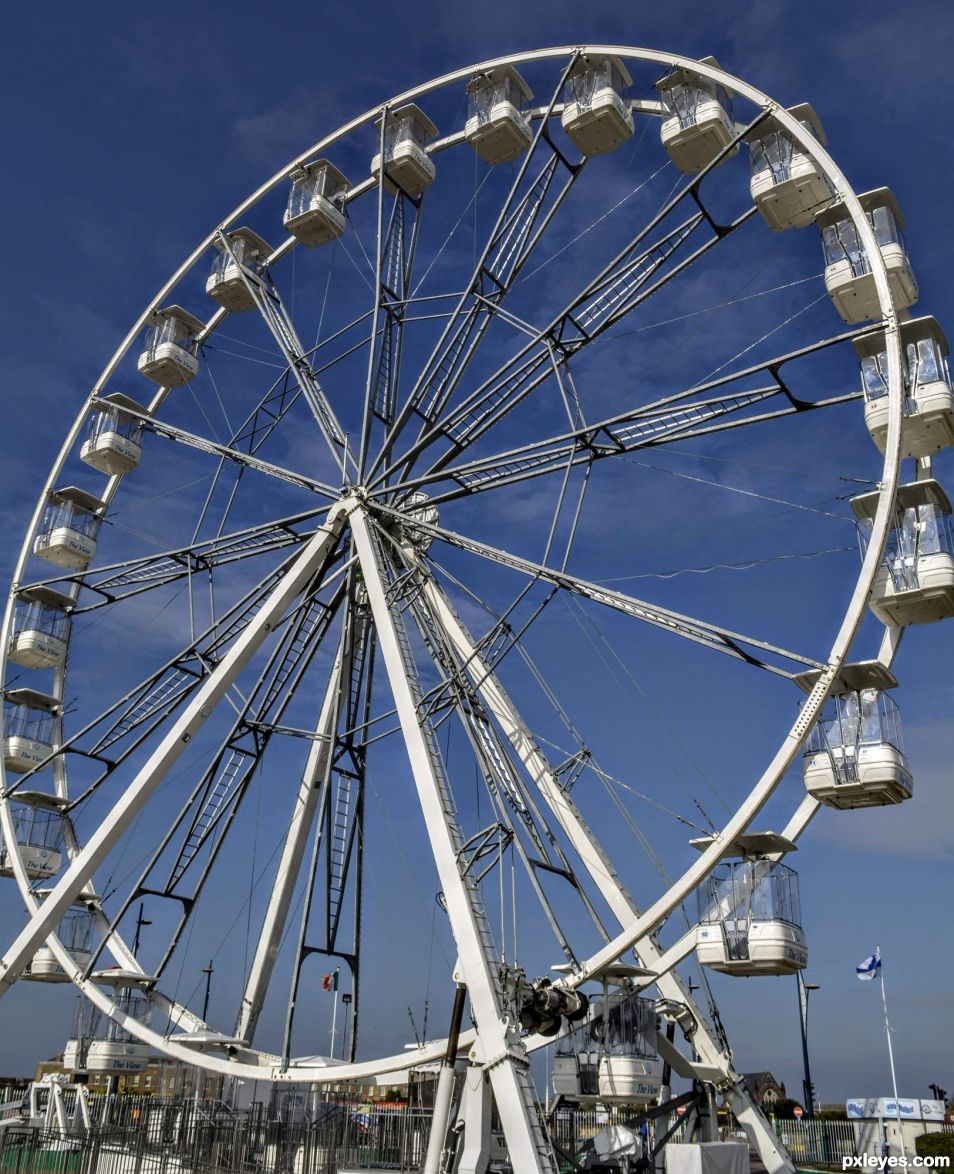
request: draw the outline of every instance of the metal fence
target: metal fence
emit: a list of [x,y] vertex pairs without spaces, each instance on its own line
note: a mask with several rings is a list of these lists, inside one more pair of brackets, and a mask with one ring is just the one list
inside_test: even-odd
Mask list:
[[796,1165],[812,1164],[840,1166],[842,1158],[855,1156],[857,1141],[853,1122],[848,1120],[829,1120],[820,1118],[784,1119],[773,1118],[772,1122],[778,1136],[789,1152]]
[[[419,1170],[425,1157],[432,1110],[407,1106],[375,1106],[347,1099],[311,1103],[306,1119],[277,1120],[260,1104],[239,1115],[220,1102],[144,1097],[95,1097],[90,1102],[92,1126],[88,1134],[66,1137],[43,1130],[10,1127],[0,1137],[0,1174],[336,1174],[340,1170],[384,1169],[409,1172]],[[608,1112],[564,1106],[548,1122],[555,1143],[564,1153],[575,1154],[604,1125],[624,1118],[621,1109]],[[493,1130],[493,1157],[505,1161],[506,1153],[502,1134]]]
[[[378,1106],[343,1098],[311,1103],[306,1118],[279,1119],[262,1104],[238,1115],[221,1102],[124,1096],[90,1098],[92,1129],[75,1137],[11,1124],[0,1135],[0,1174],[338,1174],[342,1171],[380,1169],[408,1172],[420,1170],[425,1155],[432,1111],[414,1106]],[[775,1119],[774,1128],[797,1166],[841,1166],[841,1158],[856,1155],[857,1136],[853,1121]],[[603,1125],[625,1120],[625,1110],[605,1111],[560,1105],[547,1122],[558,1153],[576,1155]],[[673,1126],[678,1141],[685,1119],[661,1117],[652,1122],[653,1133],[660,1138]],[[495,1159],[505,1159],[502,1137],[495,1134]],[[719,1130],[725,1140],[738,1136],[736,1129]]]

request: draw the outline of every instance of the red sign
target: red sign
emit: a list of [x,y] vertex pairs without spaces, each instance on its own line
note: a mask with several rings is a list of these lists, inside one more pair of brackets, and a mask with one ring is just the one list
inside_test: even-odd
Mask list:
[[804,1113],[804,1109],[800,1106],[795,1106],[794,1110],[794,1115],[796,1119],[801,1119]]

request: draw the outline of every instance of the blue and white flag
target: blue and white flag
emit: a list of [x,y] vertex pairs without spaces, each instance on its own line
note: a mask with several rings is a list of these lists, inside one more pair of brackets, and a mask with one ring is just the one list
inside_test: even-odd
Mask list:
[[875,952],[856,967],[856,975],[860,981],[870,981],[878,976],[881,966],[880,947],[876,947]]

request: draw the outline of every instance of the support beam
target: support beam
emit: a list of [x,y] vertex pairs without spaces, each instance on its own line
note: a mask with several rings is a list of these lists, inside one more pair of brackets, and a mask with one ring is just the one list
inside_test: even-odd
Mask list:
[[365,506],[353,497],[348,500],[351,529],[367,590],[380,648],[392,690],[460,960],[459,964],[479,1028],[472,1058],[478,1060],[490,1078],[512,1165],[523,1174],[556,1174],[551,1150],[538,1120],[528,1073],[528,1061],[515,1018],[504,1004],[490,927],[473,876],[462,877],[457,858],[463,842],[449,786],[431,724],[419,714],[420,691],[387,564]]
[[[421,570],[425,577],[424,593],[428,606],[465,663],[482,699],[510,742],[619,923],[623,928],[639,917],[639,909],[627,891],[609,859],[568,793],[563,789],[553,769],[490,667],[483,661],[474,642],[432,576]],[[724,1051],[680,976],[673,970],[658,974],[655,983],[662,998],[686,1005],[696,1023],[691,1039],[702,1067],[724,1092],[770,1174],[792,1174],[794,1167],[771,1127],[744,1089],[741,1076],[733,1068],[730,1055]],[[643,964],[655,971],[663,953],[649,933],[638,940],[635,947]],[[413,565],[417,558],[411,548],[404,546],[404,554]]]
[[322,785],[327,778],[327,763],[332,750],[341,692],[351,668],[345,665],[345,648],[339,648],[316,725],[316,739],[311,745],[282,852],[245,989],[235,1030],[235,1037],[251,1043],[275,964],[288,914],[316,813],[327,803],[327,787]]
[[321,571],[334,550],[344,522],[344,511],[340,504],[333,507],[325,524],[318,529],[261,609],[202,684],[159,745],[72,862],[0,962],[0,997],[6,992],[59,921],[171,769],[265,639],[277,627],[296,598]]

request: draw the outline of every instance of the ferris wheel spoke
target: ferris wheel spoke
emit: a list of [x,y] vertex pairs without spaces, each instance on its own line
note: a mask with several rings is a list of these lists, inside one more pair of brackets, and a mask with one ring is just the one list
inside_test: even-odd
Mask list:
[[95,598],[94,602],[75,607],[74,615],[85,613],[153,588],[168,585],[195,572],[202,572],[308,541],[315,530],[298,528],[326,513],[328,506],[317,508],[157,553],[124,560],[84,571],[73,571],[50,579],[34,582],[31,586],[51,586],[68,583],[89,591]]
[[[495,224],[488,237],[469,284],[415,382],[368,475],[369,482],[390,457],[398,437],[415,414],[422,417],[424,429],[438,419],[453,394],[494,315],[554,219],[586,161],[572,165],[554,145],[547,132],[547,124],[576,58],[576,54],[563,72],[502,205]],[[525,179],[542,148],[545,143],[550,152],[521,197],[517,199]],[[564,181],[547,203],[556,175],[565,173]]]
[[[352,610],[344,621],[336,670],[319,719],[328,723],[329,734],[322,753],[314,753],[306,768],[293,825],[303,807],[302,799],[309,782],[316,793],[312,802],[315,815],[312,850],[299,921],[282,1047],[283,1063],[289,1063],[293,1025],[303,967],[312,956],[341,959],[351,971],[353,997],[349,1056],[353,1060],[357,1044],[360,1001],[360,951],[364,872],[364,828],[366,745],[349,733],[369,715],[371,700],[374,642],[364,588],[353,579]],[[280,866],[266,918],[266,933],[274,942],[287,914],[284,910],[300,866],[306,832],[302,827],[287,855],[288,875]],[[320,872],[324,891],[319,941],[314,941],[313,908]],[[350,883],[353,910],[350,936],[344,928],[345,896]],[[243,1005],[243,1013],[262,1003],[260,994]],[[271,965],[260,948],[257,959],[270,969]]]
[[465,845],[457,819],[453,797],[431,722],[419,713],[420,688],[401,612],[407,583],[393,567],[364,508],[358,503],[349,515],[355,544],[365,580],[381,653],[398,710],[419,797],[460,958],[460,966],[479,1027],[476,1048],[484,1063],[490,1063],[489,1075],[515,1169],[553,1169],[537,1119],[534,1100],[526,1074],[526,1061],[518,1030],[514,1028],[513,1010],[507,1003],[495,957],[489,921],[473,875],[462,875],[460,854]]
[[[344,584],[327,603],[311,592],[286,620],[284,632],[208,765],[133,886],[113,916],[110,933],[116,929],[134,902],[142,897],[154,897],[179,903],[180,916],[154,974],[160,978],[171,960],[244,799],[255,772],[263,760],[276,728],[318,651],[346,595]],[[95,954],[87,972],[96,962]]]
[[308,359],[305,351],[274,282],[266,268],[257,273],[239,261],[228,237],[221,230],[218,234],[218,244],[237,268],[242,280],[292,372],[327,444],[336,467],[354,469],[354,457],[350,450],[345,435]]
[[588,291],[513,356],[451,412],[431,428],[400,460],[406,468],[433,443],[442,438],[451,444],[427,471],[439,471],[515,409],[524,399],[553,376],[553,367],[564,367],[576,355],[724,239],[729,232],[749,218],[752,210],[735,221],[723,234],[715,234],[690,255],[655,281],[650,280],[706,220],[699,212],[647,250],[621,263],[621,271],[610,279],[594,282]]
[[531,791],[524,782],[473,683],[475,648],[468,663],[462,662],[433,607],[434,579],[406,544],[400,550],[402,562],[419,582],[407,605],[432,660],[442,676],[441,684],[424,695],[419,704],[420,715],[435,721],[454,712],[463,727],[499,821],[473,836],[461,852],[463,869],[482,879],[492,867],[500,867],[503,849],[513,844],[538,902],[567,961],[575,967],[577,959],[557,913],[540,882],[541,873],[562,878],[576,892],[600,935],[607,941],[608,935],[597,911]]
[[[581,464],[686,439],[862,399],[861,391],[810,400],[794,395],[781,371],[790,364],[871,332],[868,327],[836,335],[707,380],[591,424],[581,423],[573,430],[470,462],[458,463],[451,461],[440,471],[406,478],[401,488],[410,489],[452,480],[461,488],[443,492],[431,498],[433,505],[478,491],[516,483],[545,474],[563,471],[568,463]],[[762,375],[771,381],[763,386],[711,396],[705,394]],[[571,378],[563,393],[570,422],[580,417],[579,399]],[[763,413],[753,412],[734,419],[738,414],[778,396],[786,402],[783,408]],[[569,376],[569,366],[557,367],[557,371]],[[711,423],[723,417],[734,417],[721,423]]]
[[252,619],[204,681],[130,785],[69,866],[0,962],[0,996],[10,987],[36,949],[49,934],[122,835],[182,753],[189,740],[201,730],[207,718],[229,690],[236,678],[300,593],[324,568],[336,547],[344,521],[343,509],[335,507],[324,525],[315,534]]
[[[773,421],[786,417],[858,401],[864,393],[854,392],[796,405],[789,402],[777,409],[740,415],[747,409],[785,395],[776,385],[695,402],[683,408],[659,414],[633,413],[641,419],[631,424],[621,421],[610,424],[588,426],[561,443],[537,444],[494,458],[489,458],[433,475],[435,482],[454,481],[460,488],[442,491],[429,497],[430,503],[435,506],[475,493],[519,483],[541,476],[565,471],[568,463],[572,466],[585,465],[611,457],[631,454],[643,449],[664,447],[669,444]],[[406,488],[430,485],[429,480],[410,478]]]
[[[450,440],[451,447],[430,469],[441,468],[460,451],[478,439],[550,377],[550,345],[556,350],[564,364],[718,245],[757,213],[753,206],[727,224],[716,223],[698,195],[701,182],[724,153],[670,199],[629,244],[554,317],[551,322],[467,396],[458,407],[446,414],[393,463],[408,468],[427,447],[441,439]],[[687,198],[696,204],[696,210],[674,227],[664,231],[651,244],[646,243],[675,208]],[[695,243],[699,229],[707,229],[710,235],[683,259],[669,264],[689,244]],[[736,137],[736,142],[766,117],[763,111]]]
[[[294,893],[299,880],[309,837],[314,829],[314,844],[292,974],[293,1005],[304,961],[313,953],[334,954],[349,963],[353,974],[352,1055],[356,1038],[363,838],[361,831],[363,816],[364,747],[351,735],[346,735],[343,726],[354,730],[370,705],[372,638],[365,610],[357,600],[358,586],[352,578],[339,645],[316,724],[316,732],[302,776],[242,998],[236,1026],[236,1037],[252,1041],[285,931]],[[322,853],[325,866],[324,938],[321,947],[307,945],[306,935]],[[338,940],[345,890],[355,855],[355,920],[352,944],[347,952],[339,951]],[[284,1055],[289,1053],[292,1023],[286,1020]]]
[[[521,572],[534,580],[549,583],[572,594],[583,597],[656,627],[786,678],[794,678],[795,672],[761,657],[766,654],[783,662],[819,668],[823,667],[819,661],[751,636],[676,612],[515,555],[416,518],[412,524],[423,533],[502,566]],[[400,519],[400,514],[386,506],[376,504],[374,512]]]
[[[580,859],[582,866],[622,928],[629,926],[641,913],[600,842],[586,822],[558,768],[553,767],[487,661],[433,576],[424,581],[423,594],[431,611],[457,653],[489,713],[493,716]],[[682,1021],[686,1039],[697,1059],[689,1062],[677,1052],[672,1057],[683,1075],[699,1078],[715,1072],[732,1087],[740,1081],[723,1043],[694,999],[692,989],[673,968],[684,955],[662,950],[650,929],[634,944],[641,962],[652,970],[651,984],[656,986],[662,998],[689,1009],[690,1017]],[[736,1101],[747,1113],[747,1102],[740,1096]],[[762,1127],[756,1121],[753,1126],[760,1132]]]
[[[146,431],[160,437],[225,460],[233,462],[241,468],[263,473],[282,481],[317,493],[331,501],[339,499],[340,493],[327,484],[272,463],[260,459],[250,454],[219,443],[156,419],[147,412],[129,408],[127,414],[142,421]],[[107,400],[93,399],[90,406],[109,406]]]
[[[362,475],[368,460],[373,423],[376,419],[386,431],[392,427],[396,417],[406,314],[411,303],[412,279],[424,197],[412,198],[400,191],[393,198],[386,235],[379,241],[375,274],[377,291],[372,317],[372,341],[370,345],[360,463]],[[383,201],[384,173],[380,180],[379,201]],[[383,202],[379,208],[379,234],[382,227]]]
[[[15,794],[28,780],[51,763],[61,763],[65,754],[74,754],[102,765],[102,770],[80,794],[71,796],[69,808],[76,808],[96,790],[198,689],[203,686],[233,644],[243,636],[270,595],[276,590],[299,556],[292,556],[263,579],[203,632],[164,664],[57,746],[50,758],[23,773],[7,788],[6,795]],[[331,586],[340,570],[326,580],[325,586]],[[336,557],[333,551],[329,556],[329,563]]]

